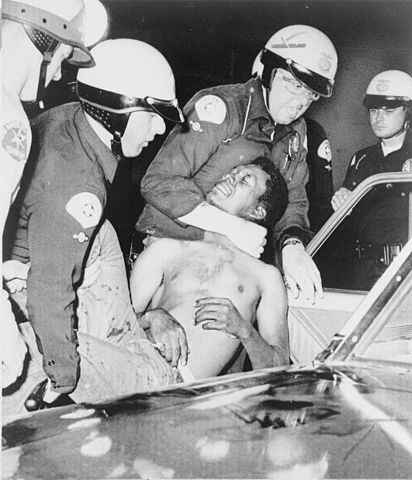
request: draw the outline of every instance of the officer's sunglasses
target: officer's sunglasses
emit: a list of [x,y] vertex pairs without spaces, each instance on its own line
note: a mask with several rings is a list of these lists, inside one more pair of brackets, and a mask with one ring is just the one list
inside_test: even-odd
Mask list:
[[332,95],[333,83],[328,79],[308,69],[289,58],[284,58],[267,49],[263,49],[261,56],[261,61],[264,66],[264,68],[262,80],[265,86],[269,87],[272,79],[271,77],[274,69],[281,68],[290,72],[297,81],[303,83],[313,94],[325,97],[329,97]]
[[177,99],[169,100],[158,99],[153,97],[147,96],[143,98],[131,97],[119,94],[101,89],[92,87],[81,82],[77,82],[77,92],[80,99],[96,105],[98,107],[103,105],[105,110],[118,114],[129,113],[136,111],[146,111],[153,112],[170,121],[177,123],[184,123],[184,116],[178,105]]

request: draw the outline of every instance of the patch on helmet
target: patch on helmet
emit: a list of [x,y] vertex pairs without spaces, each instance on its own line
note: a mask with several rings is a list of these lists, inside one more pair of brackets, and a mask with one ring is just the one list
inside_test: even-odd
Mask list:
[[386,92],[388,89],[390,85],[390,81],[386,79],[379,79],[376,85],[376,88],[377,92],[382,93]]
[[28,143],[27,136],[27,130],[23,123],[17,121],[13,121],[5,124],[2,129],[2,138],[1,140],[3,149],[15,160],[19,162],[21,161],[25,161],[27,154]]
[[412,171],[412,159],[407,159],[402,165],[402,172],[409,173],[411,173]]
[[197,101],[195,105],[196,112],[200,120],[220,125],[224,121],[226,114],[227,109],[224,101],[220,98],[214,95],[206,95]]
[[102,213],[102,206],[97,196],[89,192],[83,192],[73,196],[67,203],[65,207],[66,211],[74,218],[78,221],[84,229],[94,227],[99,223]]
[[331,162],[332,158],[332,156],[331,147],[328,139],[325,139],[319,146],[317,152],[317,153],[319,157],[324,159],[328,162]]

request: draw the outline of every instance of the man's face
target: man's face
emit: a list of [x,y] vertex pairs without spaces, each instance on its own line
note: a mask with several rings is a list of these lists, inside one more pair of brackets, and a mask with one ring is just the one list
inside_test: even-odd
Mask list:
[[137,111],[130,114],[126,129],[121,140],[123,155],[126,157],[135,157],[139,155],[143,149],[145,147],[152,141],[157,134],[159,135],[164,134],[166,128],[165,123],[162,117],[156,113],[145,111]]
[[260,197],[266,192],[266,183],[270,176],[257,165],[245,165],[243,166],[235,167],[230,173],[221,178],[208,194],[207,197],[208,202],[228,213],[247,219],[255,218],[253,213],[258,206]]
[[319,96],[311,91],[303,84],[295,79],[291,73],[282,69],[277,69],[276,73],[273,79],[268,99],[269,111],[275,123],[287,125],[291,123],[302,115],[309,107],[313,101],[317,100]]
[[402,131],[406,120],[407,111],[404,107],[401,106],[396,108],[390,108],[382,107],[369,109],[369,116],[372,129],[376,137],[384,139],[390,138]]

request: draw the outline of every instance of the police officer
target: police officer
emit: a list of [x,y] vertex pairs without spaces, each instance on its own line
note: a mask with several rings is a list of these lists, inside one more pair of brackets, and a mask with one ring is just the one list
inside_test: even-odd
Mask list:
[[[350,162],[343,185],[332,198],[332,205],[335,211],[344,203],[358,184],[373,174],[406,170],[410,169],[409,161],[412,157],[412,145],[409,131],[410,123],[410,111],[412,103],[412,76],[402,71],[389,69],[374,76],[367,87],[364,103],[369,112],[370,125],[378,141],[375,145],[370,146],[355,153]],[[359,210],[353,214],[350,234],[352,243],[352,254],[355,270],[352,274],[355,288],[369,289],[382,273],[408,239],[408,192],[404,187],[395,185],[389,190],[385,187],[378,188],[363,201]]]
[[[174,77],[170,66],[162,54],[147,43],[128,39],[102,41],[92,51],[97,66],[79,72],[77,84],[80,101],[59,106],[38,116],[33,123],[33,151],[35,167],[33,176],[24,196],[12,259],[25,263],[31,262],[27,282],[27,298],[28,312],[43,355],[43,366],[55,393],[70,393],[75,389],[79,374],[79,356],[77,348],[76,317],[76,291],[82,279],[84,267],[94,238],[98,237],[104,221],[103,212],[106,203],[107,189],[113,179],[121,155],[134,158],[158,134],[165,132],[165,118],[179,123],[183,117],[176,100]],[[129,298],[126,285],[125,295]]]
[[319,272],[303,247],[309,236],[307,213],[308,204],[305,186],[308,176],[305,145],[306,129],[304,120],[300,118],[310,105],[321,96],[331,97],[337,65],[337,55],[333,45],[327,36],[315,28],[304,25],[293,25],[281,29],[270,38],[260,55],[255,77],[243,84],[217,86],[199,92],[186,104],[187,129],[174,128],[142,179],[141,190],[147,204],[137,224],[137,229],[149,235],[194,239],[202,238],[205,230],[217,232],[227,236],[240,248],[258,257],[262,250],[266,231],[260,226],[226,214],[205,201],[205,194],[220,177],[237,165],[244,164],[261,155],[269,156],[281,171],[288,184],[289,204],[284,216],[274,227],[274,234],[282,249],[283,263],[286,279],[296,296],[300,287],[308,298],[314,298],[315,291],[322,292]]
[[[19,186],[21,175],[31,147],[31,132],[29,122],[20,101],[41,101],[46,87],[52,80],[58,80],[61,75],[61,62],[66,59],[79,67],[93,65],[93,60],[82,40],[81,22],[85,14],[84,0],[57,1],[53,0],[24,0],[20,2],[9,0],[3,0],[1,8],[1,46],[0,55],[2,67],[1,83],[2,81],[1,140],[0,149],[2,172],[0,178],[0,225],[2,234],[10,205],[14,198]],[[0,290],[0,298],[2,371],[3,387],[13,383],[20,373],[25,354],[26,348],[16,326],[5,291]],[[17,275],[25,275],[26,269],[9,264],[2,272],[9,279]],[[2,246],[0,252],[2,260]]]

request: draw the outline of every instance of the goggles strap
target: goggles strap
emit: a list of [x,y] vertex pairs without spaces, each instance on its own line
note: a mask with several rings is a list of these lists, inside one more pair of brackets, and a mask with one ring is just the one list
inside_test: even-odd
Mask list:
[[45,108],[43,101],[45,95],[46,85],[46,80],[47,68],[51,61],[54,54],[60,43],[60,42],[44,32],[31,26],[24,24],[24,28],[30,40],[43,56],[40,70],[36,100],[41,110]]
[[125,131],[131,113],[125,113],[119,114],[108,111],[91,104],[81,99],[81,104],[85,112],[98,122],[108,131],[113,135],[111,142],[111,149],[113,154],[117,156],[122,155],[121,144],[121,139]]

